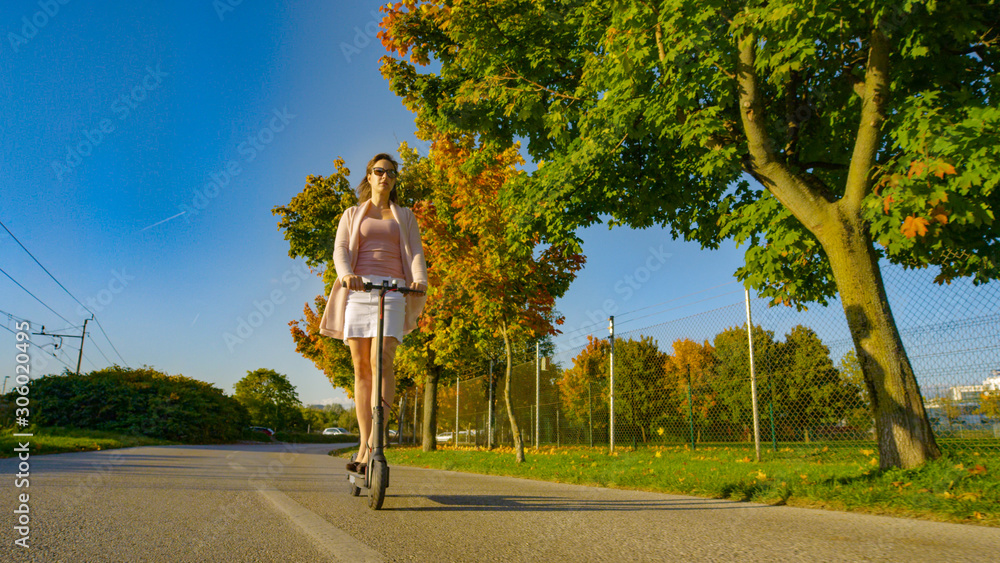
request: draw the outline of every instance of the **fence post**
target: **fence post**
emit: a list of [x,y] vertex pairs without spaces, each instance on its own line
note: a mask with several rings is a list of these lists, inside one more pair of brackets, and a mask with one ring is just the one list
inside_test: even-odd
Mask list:
[[561,446],[560,433],[560,421],[559,410],[558,407],[555,411],[556,425],[556,437],[557,447]]
[[536,340],[536,393],[535,414],[534,437],[534,446],[537,451],[539,444],[540,409],[540,369],[539,346],[539,342]]
[[489,375],[489,401],[487,409],[488,413],[487,434],[488,434],[487,443],[487,449],[492,449],[493,445],[493,387],[494,383],[493,374],[493,359],[490,360]]
[[771,375],[768,376],[769,392],[769,408],[770,426],[772,442],[772,450],[777,453],[776,435],[775,431],[773,407],[773,381]]
[[593,419],[592,397],[591,382],[588,381],[588,401],[589,423],[589,438],[590,446],[592,449],[594,445],[593,436]]
[[689,436],[692,451],[696,449],[695,441],[693,423],[693,416],[692,393],[691,387],[690,366],[687,366],[687,392],[689,424]]
[[459,442],[459,408],[460,386],[460,376],[456,376],[456,421],[455,425],[454,440],[455,446],[457,449]]
[[609,419],[609,452],[614,452],[614,422],[615,418],[614,407],[614,346],[615,342],[614,333],[614,316],[609,316],[610,347],[609,362],[609,377],[610,381],[609,398],[609,408],[610,412]]
[[751,312],[749,296],[749,291],[745,287],[745,298],[747,318],[748,336],[749,353],[751,384],[752,405],[753,413],[754,439],[755,444],[756,460],[760,462],[760,447],[759,424],[756,389],[756,384],[754,358],[754,353],[752,337],[752,327]]

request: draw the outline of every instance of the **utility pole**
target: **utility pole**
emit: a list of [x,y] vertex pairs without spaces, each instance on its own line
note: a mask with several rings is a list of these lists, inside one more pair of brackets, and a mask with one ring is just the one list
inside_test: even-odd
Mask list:
[[84,323],[82,332],[80,336],[70,335],[65,335],[46,333],[44,325],[42,325],[41,332],[35,333],[34,334],[39,335],[50,336],[60,338],[81,338],[81,343],[78,355],[78,362],[76,368],[76,375],[79,375],[82,359],[83,349],[85,340],[87,323],[94,318],[93,313],[90,319],[84,319]]

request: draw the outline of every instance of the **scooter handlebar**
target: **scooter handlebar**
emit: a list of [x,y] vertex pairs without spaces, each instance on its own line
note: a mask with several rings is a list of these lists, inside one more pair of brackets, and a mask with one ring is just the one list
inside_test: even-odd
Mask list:
[[[409,288],[405,286],[401,287],[394,283],[391,285],[384,285],[374,284],[371,282],[365,282],[363,286],[363,291],[368,292],[385,288],[388,291],[396,291],[405,294],[424,294],[426,291]],[[341,282],[344,287],[347,287],[346,281]]]

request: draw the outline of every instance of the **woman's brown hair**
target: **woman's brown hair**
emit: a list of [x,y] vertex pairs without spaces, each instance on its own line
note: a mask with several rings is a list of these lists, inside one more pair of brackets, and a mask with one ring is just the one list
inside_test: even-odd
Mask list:
[[[364,178],[357,188],[359,200],[359,204],[371,199],[371,187],[369,183],[368,178],[376,164],[381,160],[389,160],[393,165],[394,170],[397,172],[397,184],[398,180],[399,165],[392,156],[386,153],[379,153],[372,158],[367,165]],[[390,193],[389,200],[395,204],[397,200],[397,189],[395,184]]]

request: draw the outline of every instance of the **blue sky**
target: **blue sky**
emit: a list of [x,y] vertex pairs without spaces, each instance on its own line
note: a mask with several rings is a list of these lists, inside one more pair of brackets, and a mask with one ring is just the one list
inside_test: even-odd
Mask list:
[[[322,289],[321,281],[299,261],[294,261],[270,211],[300,192],[308,174],[330,174],[337,156],[359,171],[376,151],[395,150],[402,140],[425,149],[413,136],[413,117],[391,93],[377,66],[384,49],[375,37],[379,2],[241,3],[223,12],[216,8],[228,0],[165,3],[10,0],[0,15],[0,171],[0,220],[73,295],[94,310],[108,338],[91,322],[82,370],[88,371],[121,361],[211,382],[227,392],[249,369],[272,368],[290,377],[304,403],[345,399],[310,362],[296,354],[287,326]],[[701,308],[742,301],[742,288],[731,275],[742,262],[742,252],[731,247],[711,253],[674,240],[660,228],[637,231],[596,226],[582,232],[589,264],[557,307],[566,317],[566,332],[589,326],[605,337],[607,312],[624,313],[723,285],[699,297],[724,294]],[[0,228],[0,267],[62,316],[63,320],[0,274],[0,321],[8,328],[15,326],[7,314],[32,321],[32,331],[77,333],[87,314]],[[78,339],[66,339],[53,358],[53,339],[35,335],[35,374],[56,373],[75,363]],[[2,375],[14,373],[14,334],[0,329]],[[580,343],[572,334],[556,341],[563,348]],[[666,312],[665,320],[693,312]]]

